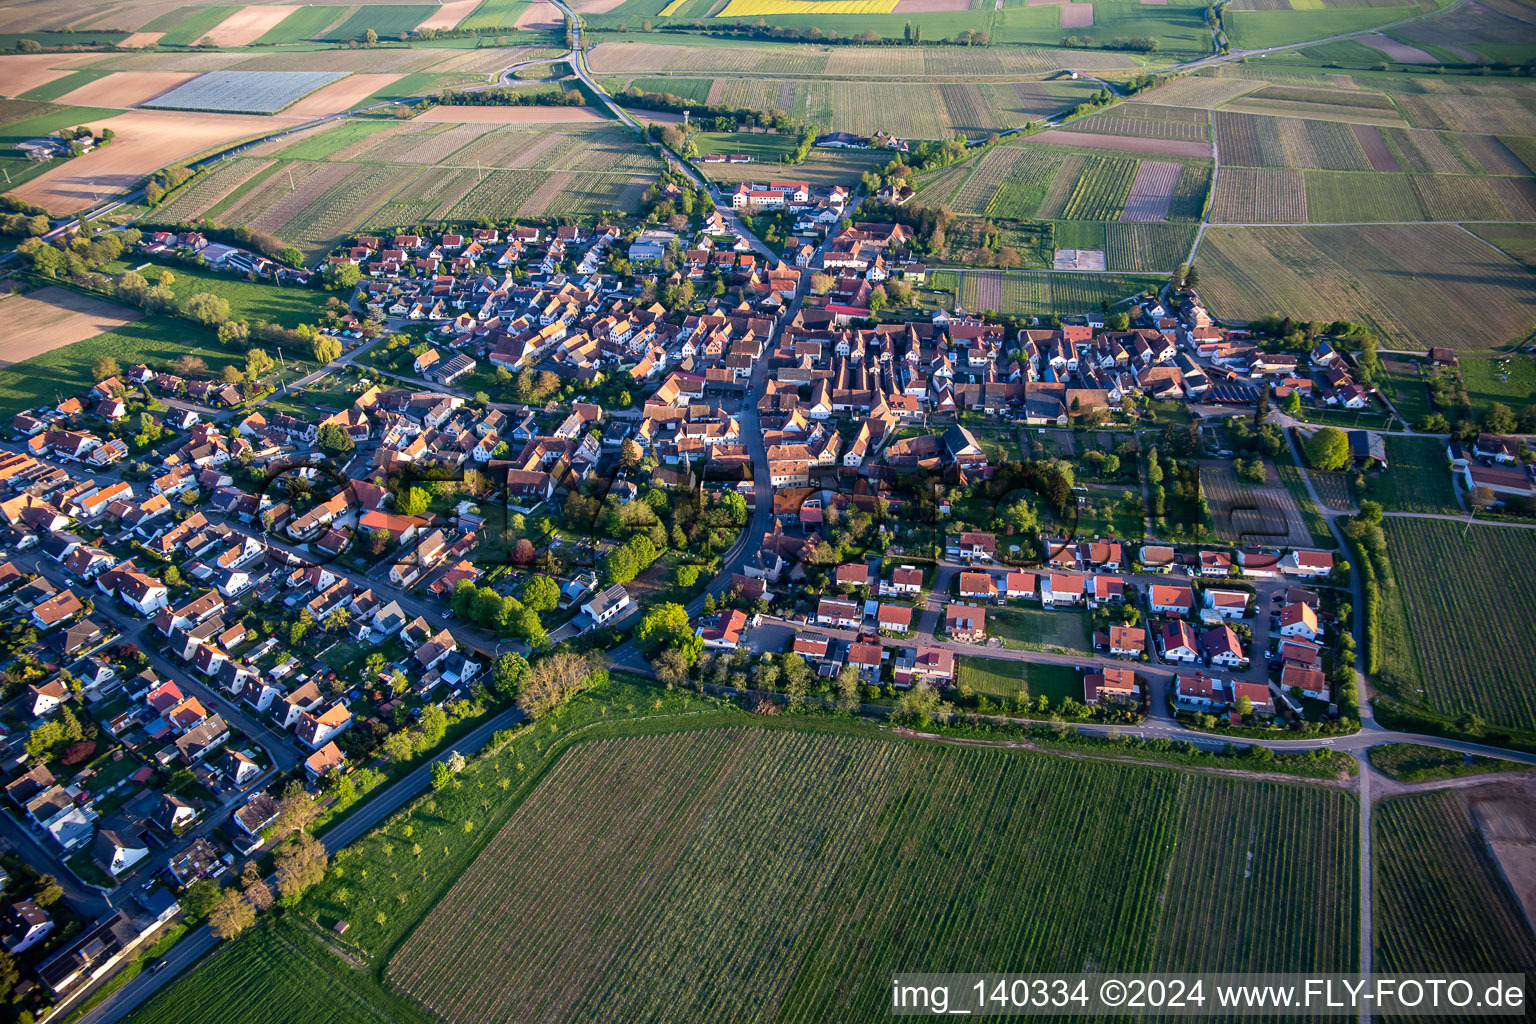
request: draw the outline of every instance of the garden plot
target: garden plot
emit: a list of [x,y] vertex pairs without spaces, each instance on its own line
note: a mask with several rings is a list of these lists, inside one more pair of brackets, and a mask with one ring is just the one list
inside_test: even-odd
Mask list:
[[1279,547],[1303,547],[1311,544],[1312,538],[1302,514],[1289,490],[1277,484],[1273,466],[1266,462],[1267,484],[1247,484],[1239,480],[1231,463],[1224,461],[1200,462],[1200,478],[1202,491],[1209,503],[1220,539],[1245,544]]
[[226,70],[210,72],[144,104],[155,109],[262,114],[274,114],[293,104],[310,93],[343,77],[343,71],[299,71],[291,72]]
[[1183,168],[1181,164],[1148,160],[1141,163],[1120,217],[1123,221],[1152,222],[1166,220],[1180,174]]

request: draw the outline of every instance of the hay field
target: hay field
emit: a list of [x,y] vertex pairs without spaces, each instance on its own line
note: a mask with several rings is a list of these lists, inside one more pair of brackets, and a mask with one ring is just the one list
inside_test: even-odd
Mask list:
[[238,114],[208,114],[152,110],[132,110],[93,124],[94,129],[111,128],[118,136],[112,143],[51,169],[15,189],[12,193],[26,202],[35,203],[56,214],[73,213],[126,188],[150,172],[227,142],[280,129],[290,119]]
[[[1386,347],[1423,349],[1436,344],[1471,350],[1495,349],[1522,339],[1536,327],[1536,278],[1511,258],[1457,226],[1428,224],[1277,228],[1210,227],[1205,234],[1197,258],[1202,271],[1202,292],[1216,316],[1242,321],[1277,313],[1304,319],[1353,319],[1369,324]],[[1449,331],[1446,324],[1477,323],[1477,331]]]
[[7,325],[5,345],[0,350],[0,367],[5,367],[98,335],[141,319],[142,312],[107,301],[84,296],[64,288],[50,286],[25,294],[10,294],[0,299],[0,313]]

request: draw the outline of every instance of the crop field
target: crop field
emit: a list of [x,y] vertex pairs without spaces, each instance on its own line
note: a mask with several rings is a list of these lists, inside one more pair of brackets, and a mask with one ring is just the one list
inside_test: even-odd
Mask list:
[[[46,351],[0,369],[0,415],[7,419],[21,411],[44,404],[55,405],[61,398],[86,389],[95,383],[89,371],[95,359],[110,355],[125,367],[141,362],[166,371],[180,355],[191,354],[203,358],[214,373],[233,360],[231,354],[217,348],[212,331],[166,317],[150,316],[135,320],[136,311],[123,309],[116,316],[125,322],[90,337]],[[8,310],[15,299],[0,300],[0,310]],[[98,326],[107,326],[107,319],[97,319]]]
[[[1208,141],[1210,128],[1207,118],[1203,111],[1148,104],[1124,104],[1109,112],[1096,114],[1073,121],[1062,127],[1067,131],[1082,132],[1199,142]],[[1198,120],[1180,119],[1179,115],[1198,114]],[[1166,116],[1171,111],[1175,117]]]
[[201,76],[144,103],[145,107],[160,109],[235,113],[274,114],[293,104],[306,95],[342,77],[343,72],[331,71],[270,72],[238,71],[215,71]]
[[217,26],[241,8],[231,6],[210,6],[206,7],[187,7],[175,9],[142,26],[144,31],[164,33],[158,41],[163,45],[174,45],[189,46],[200,42]]
[[[812,149],[805,162],[794,166],[783,173],[792,175],[795,180],[808,182],[814,186],[844,185],[850,187],[857,185],[860,177],[866,170],[872,170],[889,162],[890,155],[877,150],[848,150]],[[753,164],[707,164],[701,168],[708,177],[722,182],[759,181],[765,177],[763,165]]]
[[1305,547],[1311,543],[1311,533],[1294,498],[1287,489],[1270,485],[1247,484],[1239,480],[1230,461],[1200,463],[1200,479],[1202,492],[1209,502],[1218,535],[1225,540],[1246,544],[1284,547]]
[[969,311],[992,310],[1004,315],[1079,314],[1096,309],[1104,302],[1115,304],[1157,283],[1154,278],[1112,273],[1063,272],[1058,273],[987,271],[939,272],[932,277],[934,290],[952,290],[957,286],[951,274],[959,278],[957,303]]
[[1172,271],[1187,259],[1197,228],[1191,224],[1145,223],[1131,223],[1122,221],[1105,224],[1105,243],[1106,265],[1109,270],[1124,271]]
[[262,159],[235,159],[220,163],[217,167],[202,174],[195,180],[176,191],[171,197],[146,214],[146,223],[173,225],[196,220],[234,191],[274,165],[274,161]]
[[1210,213],[1211,223],[1262,224],[1302,224],[1308,220],[1308,196],[1304,173],[1298,170],[1274,168],[1223,167],[1216,178]]
[[1536,728],[1536,666],[1516,655],[1522,640],[1536,624],[1536,581],[1527,569],[1536,553],[1536,535],[1531,531],[1503,526],[1429,519],[1389,518],[1384,521],[1394,581],[1384,599],[1402,608],[1404,628],[1386,638],[1380,676],[1383,686],[1410,703],[1421,703],[1451,719],[1467,711],[1480,716],[1492,727]]
[[[1532,330],[1531,305],[1536,299],[1536,278],[1508,256],[1453,225],[1371,225],[1334,228],[1259,228],[1211,227],[1205,234],[1198,257],[1202,272],[1202,293],[1221,316],[1244,321],[1279,312],[1301,318],[1351,318],[1370,324],[1387,347],[1423,349],[1436,344],[1483,351],[1523,338]],[[1448,315],[1479,323],[1483,329],[1471,336],[1443,330]]]
[[425,20],[437,12],[436,5],[402,4],[375,4],[359,7],[344,21],[326,33],[327,40],[344,42],[363,38],[367,30],[372,29],[382,38],[394,37],[403,32],[410,32]]
[[323,31],[340,18],[346,9],[323,5],[308,5],[299,7],[259,38],[256,42],[263,45],[298,42],[320,36]]
[[1382,971],[1403,973],[1441,971],[1533,973],[1536,969],[1536,941],[1504,873],[1489,854],[1488,841],[1466,804],[1478,802],[1475,793],[1522,800],[1521,791],[1496,785],[1464,791],[1444,791],[1395,797],[1379,804],[1374,813],[1374,956]]
[[1156,222],[1166,220],[1174,197],[1183,165],[1161,161],[1146,160],[1141,163],[1121,214],[1121,220],[1137,222]]
[[1089,158],[1080,177],[1061,212],[1062,219],[1077,220],[1111,220],[1119,217],[1136,180],[1140,161],[1132,159],[1094,156]]
[[1301,173],[1304,179],[1306,195],[1306,220],[1319,223],[1420,220],[1422,216],[1420,205],[1406,176],[1386,174],[1307,171]]
[[246,152],[256,155],[276,155],[291,159],[312,160],[323,160],[348,147],[376,133],[397,128],[394,122],[382,120],[348,120],[332,122],[317,129],[311,129],[253,147]]
[[[1119,969],[1150,963],[1248,970],[1282,951],[1286,968],[1348,969],[1353,964],[1354,804],[1344,792],[1320,787],[1240,782],[1164,770],[773,729],[737,729],[581,743],[568,752],[387,964],[386,977],[396,990],[457,1021],[718,1018],[743,1005],[775,1008],[774,1019],[864,1021],[887,1016],[889,971],[918,961],[939,970],[977,969],[989,962],[1028,962],[1042,969]],[[957,816],[957,797],[982,785],[997,797]],[[1010,870],[979,874],[951,870],[955,861],[1009,863]],[[922,930],[901,926],[915,917],[942,923]],[[1070,792],[1094,792],[1093,801],[1060,800]],[[1099,884],[1110,870],[1123,884]],[[744,886],[759,897],[742,904]],[[1289,853],[1305,841],[1307,857]]]
[[971,167],[969,175],[947,202],[955,212],[1011,219],[1030,219],[1038,209],[1047,187],[1062,166],[1063,154],[1047,149],[1031,149],[1015,146],[993,147]]
[[1213,109],[1244,95],[1265,88],[1264,81],[1195,75],[1174,80],[1151,91],[1139,95],[1127,106],[1136,106],[1144,103],[1202,109]]
[[[821,76],[840,79],[875,78],[886,82],[891,76],[891,55],[881,48],[846,47],[687,45],[641,42],[602,42],[591,50],[587,57],[593,75],[678,73],[690,76],[741,75]],[[1128,55],[1087,50],[1073,51],[1064,58],[1060,52],[1022,47],[997,48],[913,47],[901,51],[901,70],[906,78],[929,77],[966,80],[981,78],[1004,79],[1044,74],[1062,69],[1067,64],[1083,70],[1103,70],[1136,66],[1135,60]]]

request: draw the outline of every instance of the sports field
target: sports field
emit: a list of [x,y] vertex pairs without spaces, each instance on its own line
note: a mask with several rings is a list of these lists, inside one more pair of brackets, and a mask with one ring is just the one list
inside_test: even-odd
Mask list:
[[1419,703],[1450,719],[1467,712],[1481,717],[1492,729],[1502,725],[1536,729],[1536,667],[1518,654],[1536,622],[1536,581],[1527,569],[1536,555],[1536,532],[1503,526],[1428,519],[1389,518],[1384,521],[1394,581],[1384,597],[1384,638],[1380,676],[1383,687],[1406,702]]

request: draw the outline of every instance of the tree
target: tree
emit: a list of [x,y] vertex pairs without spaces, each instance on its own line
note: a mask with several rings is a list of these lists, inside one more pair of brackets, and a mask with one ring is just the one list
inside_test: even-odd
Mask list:
[[1300,414],[1302,410],[1302,405],[1300,393],[1297,389],[1292,389],[1287,395],[1281,406],[1282,410],[1287,414],[1292,416],[1296,416]]
[[177,899],[188,922],[195,922],[207,917],[220,897],[219,885],[210,879],[200,879],[188,887]]
[[439,791],[453,784],[455,780],[454,773],[447,764],[440,761],[432,763],[430,771],[431,783],[433,791]]
[[1304,441],[1303,447],[1309,465],[1316,469],[1324,471],[1333,471],[1345,469],[1351,463],[1351,455],[1347,436],[1342,430],[1332,427],[1321,427]]
[[361,270],[357,265],[348,262],[330,264],[322,271],[321,278],[323,284],[328,290],[339,291],[349,290],[357,286],[361,279]]
[[183,355],[177,359],[173,367],[175,373],[180,376],[187,377],[200,377],[207,373],[207,363],[200,357],[192,355]]
[[243,321],[230,320],[220,324],[217,330],[217,338],[222,345],[232,348],[237,348],[247,343],[250,335],[250,327]]
[[1482,512],[1492,505],[1497,500],[1493,489],[1486,485],[1477,485],[1468,494],[1468,503],[1474,513]]
[[323,880],[328,863],[328,857],[322,844],[308,833],[301,833],[277,851],[275,872],[280,901],[284,906],[293,906],[304,891]]
[[8,951],[0,948],[0,992],[9,995],[21,978],[12,956]]
[[687,657],[679,650],[667,648],[657,653],[650,661],[658,681],[667,686],[675,687],[683,684],[688,678],[689,665]]
[[278,813],[270,828],[274,836],[282,836],[292,832],[302,832],[312,824],[319,814],[319,806],[306,790],[302,782],[294,778],[285,787],[278,806]]
[[259,866],[253,861],[248,861],[242,871],[241,882],[242,890],[246,898],[257,911],[265,910],[271,906],[275,900],[274,894],[262,876]]
[[522,599],[525,607],[536,612],[551,611],[559,605],[560,590],[558,584],[548,576],[538,575],[530,579],[523,589]]
[[408,761],[415,755],[415,745],[411,735],[406,731],[397,731],[386,736],[381,746],[382,751],[387,760],[396,764]]
[[431,501],[431,495],[425,489],[417,487],[408,487],[397,494],[395,499],[396,509],[401,515],[412,516],[422,516],[427,510]]
[[271,372],[276,366],[275,361],[262,349],[253,348],[246,351],[246,365],[245,370],[247,377],[254,379],[260,378]]
[[316,335],[311,342],[311,349],[314,360],[323,365],[334,361],[341,356],[341,344],[336,338],[326,335]]
[[565,651],[560,651],[541,658],[528,672],[517,700],[518,707],[531,718],[540,718],[562,704],[570,697],[597,681],[606,677],[606,671],[596,669],[584,656]]
[[620,465],[627,470],[632,470],[639,466],[643,458],[643,451],[638,443],[633,438],[626,438],[622,443],[620,453]]
[[318,444],[324,450],[330,453],[338,455],[350,452],[355,449],[355,443],[346,429],[339,424],[329,423],[321,426],[318,435]]
[[298,248],[293,246],[289,246],[284,248],[281,254],[281,259],[289,266],[296,269],[304,267],[304,253]]
[[58,902],[63,896],[63,890],[53,875],[44,873],[39,880],[39,890],[33,898],[39,905],[46,908]]
[[220,376],[222,381],[227,384],[240,384],[245,378],[245,374],[241,369],[233,364],[228,364],[221,368]]
[[1106,320],[1106,329],[1113,331],[1125,331],[1129,329],[1130,323],[1130,318],[1128,313],[1124,312],[1121,312],[1110,315]]
[[1490,405],[1483,416],[1483,425],[1486,431],[1495,434],[1506,434],[1513,433],[1517,428],[1518,424],[1517,419],[1512,409],[1507,404],[1495,402]]
[[378,33],[372,27],[365,31],[363,39],[365,45],[372,46],[378,42]]
[[98,382],[121,375],[122,370],[116,359],[110,356],[100,356],[93,362],[91,371],[94,379]]
[[497,693],[506,698],[513,698],[517,695],[521,682],[530,667],[527,661],[522,655],[514,653],[506,653],[497,657],[492,666],[492,679]]
[[134,271],[126,271],[117,278],[115,288],[117,296],[128,304],[137,306],[141,304],[149,286],[145,278]]
[[246,930],[255,923],[256,909],[242,894],[231,888],[220,893],[209,913],[209,928],[213,935],[220,940],[232,939]]
[[860,705],[859,683],[860,679],[858,667],[847,663],[839,672],[836,681],[837,697],[836,702],[837,710],[841,713],[852,715],[856,714]]
[[686,609],[681,605],[674,602],[666,602],[654,606],[645,614],[635,634],[636,640],[651,652],[667,649],[679,650],[690,663],[696,662],[703,649],[703,640],[693,631]]
[[207,292],[196,292],[186,300],[185,311],[188,317],[205,326],[216,326],[230,320],[230,306],[226,299]]

